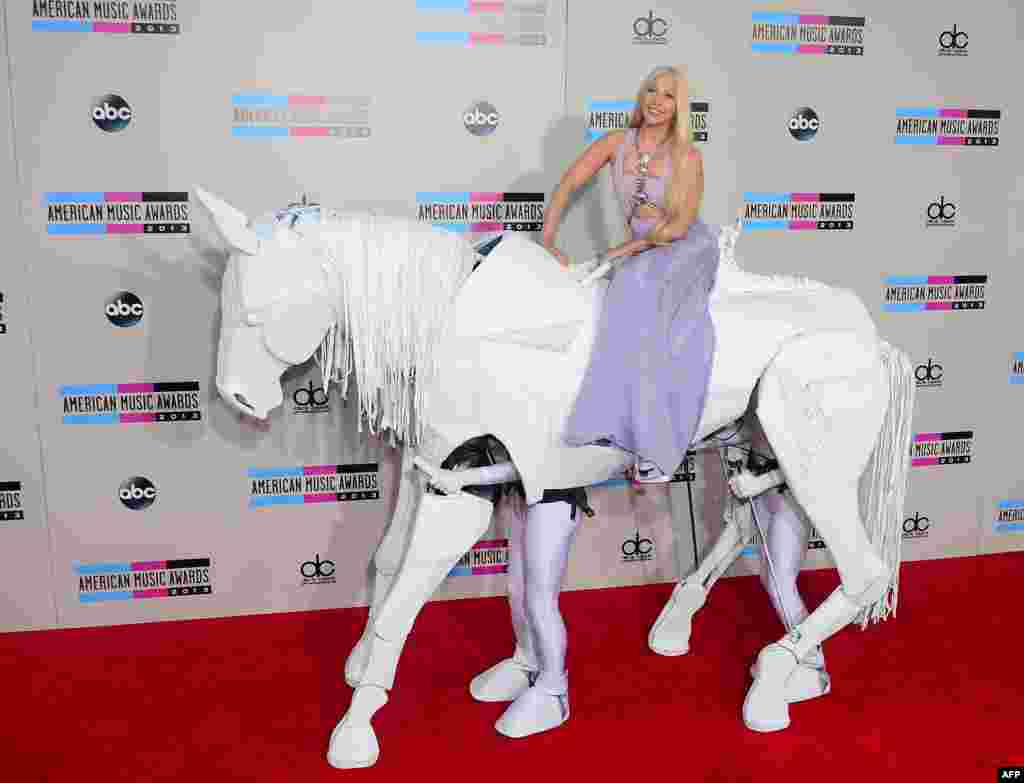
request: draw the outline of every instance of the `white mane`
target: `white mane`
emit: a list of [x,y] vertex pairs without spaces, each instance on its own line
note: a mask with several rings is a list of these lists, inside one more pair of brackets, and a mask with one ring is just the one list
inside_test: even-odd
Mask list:
[[371,433],[390,429],[394,437],[414,443],[423,440],[423,400],[416,388],[428,389],[437,371],[435,352],[447,328],[453,300],[478,258],[470,244],[456,234],[410,220],[363,213],[345,213],[324,209],[321,213],[321,239],[330,270],[337,276],[332,287],[338,294],[338,319],[316,352],[316,360],[322,366],[325,391],[332,380],[340,383],[342,396],[347,394],[349,377],[354,374],[359,397],[360,427],[364,416]]

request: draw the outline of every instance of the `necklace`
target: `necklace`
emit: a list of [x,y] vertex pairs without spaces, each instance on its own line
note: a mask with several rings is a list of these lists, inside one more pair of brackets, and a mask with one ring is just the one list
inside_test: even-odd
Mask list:
[[667,142],[667,138],[658,144],[652,152],[641,152],[639,146],[639,129],[634,137],[634,146],[638,155],[637,168],[638,175],[635,184],[635,192],[633,198],[633,208],[629,216],[631,221],[637,209],[641,206],[653,203],[646,191],[646,184],[649,173],[649,164]]

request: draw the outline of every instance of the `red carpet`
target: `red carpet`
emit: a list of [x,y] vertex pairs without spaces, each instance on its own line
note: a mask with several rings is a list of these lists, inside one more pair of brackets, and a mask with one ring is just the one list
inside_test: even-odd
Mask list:
[[[677,658],[662,658],[648,651],[645,637],[672,585],[570,592],[561,601],[570,629],[572,720],[556,731],[519,741],[503,739],[491,728],[503,705],[477,705],[466,692],[470,677],[512,650],[506,604],[500,598],[429,604],[412,633],[391,700],[374,721],[382,747],[381,761],[370,770],[334,771],[324,761],[327,738],[350,698],[341,676],[343,660],[362,628],[364,609],[0,635],[3,706],[0,715],[0,779],[13,783],[114,781],[332,781],[355,776],[365,780],[547,780],[794,781],[995,781],[999,766],[1024,764],[1024,553],[906,564],[898,618],[864,632],[847,628],[825,646],[834,693],[791,708],[792,727],[768,736],[745,730],[740,715],[750,664],[760,647],[781,633],[757,579],[749,577],[721,581],[696,621],[691,654]],[[834,570],[801,575],[805,596],[815,605],[837,582]]]

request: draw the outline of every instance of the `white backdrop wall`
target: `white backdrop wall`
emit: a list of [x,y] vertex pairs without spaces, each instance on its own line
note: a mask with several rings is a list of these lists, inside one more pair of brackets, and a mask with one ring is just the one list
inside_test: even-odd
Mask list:
[[[499,229],[531,231],[561,174],[588,143],[627,113],[641,78],[657,63],[689,65],[693,124],[706,166],[705,220],[724,223],[742,209],[749,219],[738,252],[753,271],[806,275],[853,289],[865,299],[886,338],[905,349],[920,367],[915,429],[920,437],[906,514],[905,559],[953,557],[1024,548],[1024,485],[1014,447],[1024,433],[1018,410],[1024,387],[1024,340],[1019,329],[1024,161],[1016,121],[1023,104],[1015,76],[1024,64],[1021,13],[1009,0],[915,3],[757,4],[728,1],[697,9],[683,2],[385,0],[371,5],[300,0],[285,5],[187,0],[104,4],[7,0],[3,12],[0,160],[4,232],[12,241],[0,269],[0,434],[0,630],[65,627],[365,604],[369,562],[394,503],[396,458],[387,445],[359,436],[351,405],[321,391],[312,366],[285,375],[285,402],[265,428],[241,421],[219,402],[213,385],[223,248],[189,188],[201,184],[255,217],[305,196],[328,205],[378,208],[443,223],[472,237]],[[683,481],[638,492],[620,482],[591,491],[597,515],[584,523],[573,550],[569,589],[676,580],[719,530],[725,491],[715,454],[700,454]],[[558,236],[563,249],[580,261],[623,238],[622,222],[604,175],[577,199]],[[439,591],[438,598],[501,594],[507,546],[501,518]],[[360,490],[330,504],[272,503],[257,490],[259,478],[313,470],[358,474]],[[500,227],[484,214],[458,224],[443,216],[446,203],[527,205]],[[947,138],[963,131],[984,143],[904,143],[907,127],[922,136],[941,118]],[[802,141],[789,132],[790,119],[808,108],[819,121],[815,135]],[[830,566],[827,550],[814,547],[807,567]],[[930,449],[943,446],[961,459],[937,465]],[[758,570],[753,551],[731,573]]]

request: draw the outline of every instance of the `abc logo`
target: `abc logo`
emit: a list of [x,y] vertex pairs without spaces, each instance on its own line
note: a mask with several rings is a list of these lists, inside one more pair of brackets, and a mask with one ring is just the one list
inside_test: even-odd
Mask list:
[[141,510],[149,507],[156,500],[156,488],[150,480],[144,477],[137,476],[128,479],[119,486],[119,498],[126,507],[132,510]]
[[941,50],[949,52],[954,50],[958,52],[967,48],[969,40],[969,36],[966,32],[958,30],[957,25],[954,24],[952,30],[948,30],[944,31],[940,34],[938,39]]
[[94,104],[92,110],[92,118],[97,127],[106,132],[116,132],[125,129],[133,118],[133,111],[123,97],[113,94],[108,94],[97,100]]
[[633,24],[634,41],[645,43],[657,43],[662,44],[667,43],[667,38],[668,22],[663,18],[654,16],[653,10],[650,10],[647,16],[636,18]]
[[493,105],[486,101],[478,101],[469,108],[463,115],[464,127],[473,135],[482,137],[490,135],[497,129],[500,118],[499,113]]
[[142,301],[133,293],[125,291],[120,291],[108,300],[105,306],[105,314],[110,323],[116,326],[124,328],[135,326],[143,319],[144,309]]
[[795,112],[790,119],[788,125],[789,131],[793,137],[799,141],[806,141],[814,138],[819,130],[821,123],[819,118],[815,111],[808,107],[802,107]]

